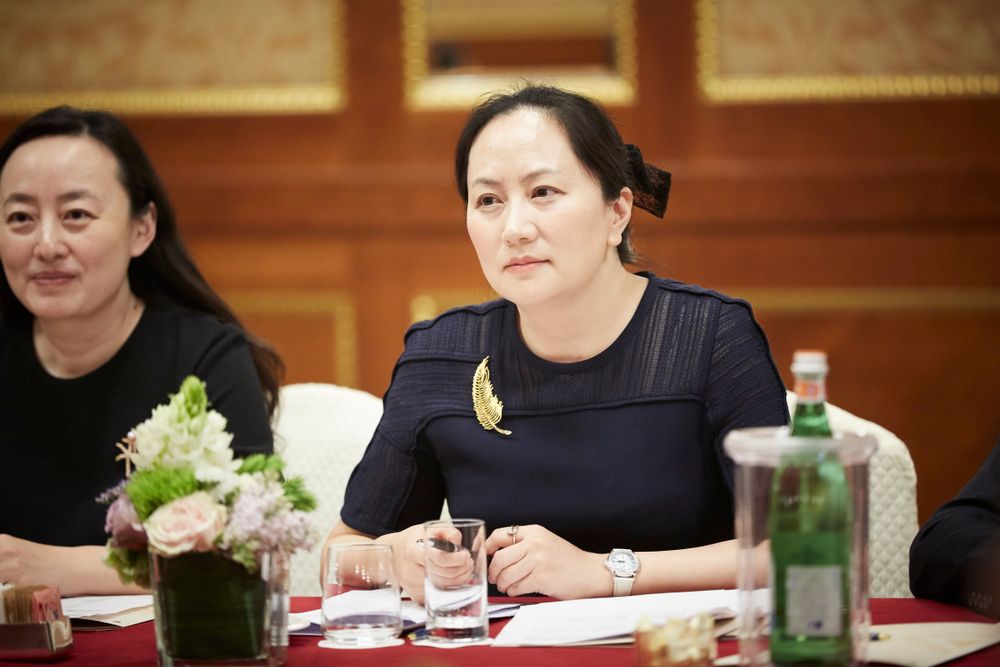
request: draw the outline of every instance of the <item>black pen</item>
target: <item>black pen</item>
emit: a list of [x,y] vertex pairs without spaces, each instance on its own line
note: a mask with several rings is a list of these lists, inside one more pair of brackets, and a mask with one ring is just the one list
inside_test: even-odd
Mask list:
[[461,544],[457,544],[452,542],[435,538],[429,538],[425,539],[418,539],[416,543],[421,544],[428,542],[432,547],[445,552],[452,553],[461,551],[465,548]]
[[889,639],[891,635],[889,633],[881,632],[870,632],[870,641],[884,641]]

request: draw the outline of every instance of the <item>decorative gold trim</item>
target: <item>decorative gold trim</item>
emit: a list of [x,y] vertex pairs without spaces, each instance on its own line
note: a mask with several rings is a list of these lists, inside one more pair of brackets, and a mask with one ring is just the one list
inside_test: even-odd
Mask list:
[[450,308],[483,302],[498,298],[492,290],[479,290],[466,288],[458,289],[444,289],[423,291],[410,299],[410,322],[417,322],[432,319]]
[[0,93],[0,115],[31,115],[49,107],[65,104],[85,108],[100,108],[122,113],[142,113],[171,115],[304,113],[338,111],[346,105],[346,36],[343,0],[329,0],[332,18],[331,33],[334,37],[330,85],[317,84],[278,86],[222,86],[206,88],[61,91],[38,93]]
[[512,431],[500,428],[498,424],[502,418],[503,404],[496,395],[490,379],[488,366],[489,356],[485,356],[475,371],[472,383],[472,401],[477,420],[484,430],[494,430],[503,435],[510,436]]
[[352,296],[345,290],[234,290],[225,292],[226,301],[239,314],[251,313],[268,315],[277,314],[316,314],[329,316],[334,329],[334,342],[331,355],[336,375],[333,381],[342,386],[356,387],[359,379],[357,312]]
[[613,15],[613,29],[616,43],[615,74],[582,73],[552,69],[541,69],[537,71],[506,71],[488,74],[430,74],[427,57],[428,43],[426,13],[426,0],[402,0],[402,40],[403,44],[405,100],[409,109],[420,110],[467,108],[483,96],[493,91],[510,89],[528,80],[535,82],[552,84],[585,94],[611,105],[630,105],[636,100],[636,73],[635,0],[614,0]]
[[62,104],[85,108],[103,108],[122,113],[187,114],[237,113],[244,114],[281,113],[289,112],[302,113],[337,110],[343,107],[345,96],[340,89],[321,86],[300,86],[296,87],[264,87],[195,89],[171,91],[159,90],[108,91],[26,94],[0,94],[0,114],[25,115]]
[[748,300],[756,312],[775,312],[916,311],[987,312],[1000,310],[1000,290],[994,289],[940,288],[810,288],[792,289],[770,288],[735,288],[730,291],[720,291]]
[[770,102],[822,100],[935,98],[965,96],[995,96],[1000,94],[1000,75],[984,74],[967,74],[945,75],[936,74],[861,76],[727,76],[719,73],[719,37],[717,0],[696,0],[695,19],[697,51],[697,79],[702,92],[711,102]]
[[428,24],[432,24],[435,35],[447,40],[459,39],[472,41],[493,39],[497,34],[516,34],[520,37],[548,38],[553,37],[592,37],[595,33],[605,33],[609,20],[608,6],[594,0],[544,0],[507,0],[499,2],[484,2],[480,0],[424,0],[425,6],[428,1],[438,7],[446,6],[448,10],[428,17]]

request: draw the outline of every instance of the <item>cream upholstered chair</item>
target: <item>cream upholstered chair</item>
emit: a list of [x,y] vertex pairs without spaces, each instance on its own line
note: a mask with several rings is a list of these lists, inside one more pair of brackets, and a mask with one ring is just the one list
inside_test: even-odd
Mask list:
[[330,384],[308,383],[287,385],[281,388],[279,407],[275,422],[275,449],[285,457],[287,475],[304,477],[307,486],[317,497],[318,507],[311,517],[318,533],[317,544],[308,552],[301,552],[292,557],[290,591],[292,595],[317,596],[321,594],[319,581],[320,551],[324,538],[339,516],[347,481],[353,469],[360,459],[373,434],[382,412],[382,400],[366,392]]
[[[915,468],[905,444],[890,431],[834,405],[827,403],[827,413],[832,429],[870,434],[876,438],[879,448],[869,463],[869,561],[870,597],[912,597],[909,589],[908,568],[909,547],[918,529]],[[788,392],[787,397],[790,414],[795,412],[795,393]]]

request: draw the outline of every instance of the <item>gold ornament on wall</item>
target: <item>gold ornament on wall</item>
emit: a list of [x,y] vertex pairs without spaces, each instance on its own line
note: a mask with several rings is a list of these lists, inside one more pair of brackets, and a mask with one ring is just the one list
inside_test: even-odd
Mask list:
[[474,374],[472,385],[472,400],[475,413],[478,421],[485,430],[494,430],[503,435],[510,436],[512,431],[500,428],[498,424],[502,418],[503,404],[494,393],[493,385],[490,380],[488,366],[489,356],[486,356],[479,365]]

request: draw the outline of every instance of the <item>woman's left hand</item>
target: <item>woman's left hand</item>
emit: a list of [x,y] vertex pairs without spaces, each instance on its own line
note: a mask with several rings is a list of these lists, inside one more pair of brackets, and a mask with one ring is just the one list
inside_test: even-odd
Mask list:
[[518,527],[512,536],[510,527],[499,528],[493,531],[485,543],[487,554],[493,556],[488,571],[488,579],[502,592],[512,597],[534,593],[562,599],[608,596],[612,594],[612,578],[604,563],[606,555],[586,552],[541,526],[532,525]]
[[60,566],[66,565],[60,562],[59,555],[66,550],[0,533],[0,581],[23,585],[50,583],[45,579],[61,576]]

